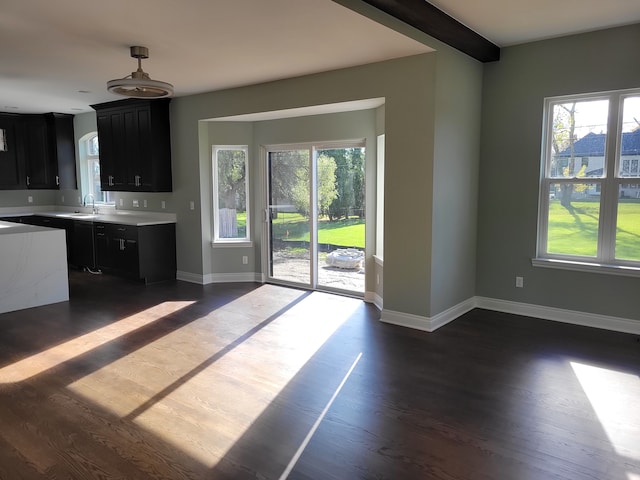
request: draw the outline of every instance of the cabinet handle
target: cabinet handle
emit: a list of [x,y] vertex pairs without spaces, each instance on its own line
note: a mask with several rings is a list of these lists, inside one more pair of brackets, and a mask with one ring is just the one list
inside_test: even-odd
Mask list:
[[26,183],[28,187],[30,184],[30,176],[27,176],[26,179]]
[[60,185],[59,181],[59,177],[57,174],[55,177],[56,185],[58,186]]
[[115,178],[111,175],[109,175],[108,178],[108,184],[109,186],[113,186],[114,185],[113,178]]
[[121,227],[117,228],[118,231],[125,232],[127,230],[126,227]]
[[135,175],[135,186],[140,186],[141,184],[141,176],[139,175]]

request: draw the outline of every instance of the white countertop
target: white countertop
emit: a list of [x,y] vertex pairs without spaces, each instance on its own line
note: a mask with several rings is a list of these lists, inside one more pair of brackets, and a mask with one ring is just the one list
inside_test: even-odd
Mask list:
[[[16,216],[34,215],[90,222],[95,222],[114,223],[135,226],[141,226],[176,223],[176,215],[168,213],[146,212],[137,212],[117,210],[110,210],[109,212],[93,214],[89,211],[50,211],[38,211],[15,213]],[[8,217],[14,214],[5,212],[2,216]]]
[[122,212],[105,214],[97,213],[99,214],[64,212],[43,212],[36,215],[49,216],[60,218],[92,222],[114,223],[135,226],[141,226],[176,223],[175,218],[159,217],[163,214],[138,214],[126,212]]
[[0,235],[9,235],[26,233],[45,232],[50,230],[49,228],[25,224],[0,221]]

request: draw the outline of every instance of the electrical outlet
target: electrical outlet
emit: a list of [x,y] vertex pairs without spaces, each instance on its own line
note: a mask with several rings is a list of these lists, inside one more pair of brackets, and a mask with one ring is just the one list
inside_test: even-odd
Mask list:
[[33,203],[33,196],[28,196],[28,203]]
[[166,201],[162,200],[161,203],[161,208],[164,209],[166,208]]
[[122,206],[124,205],[124,201],[123,198],[120,198],[119,201],[119,206],[123,207]]
[[243,256],[242,259],[242,263],[245,265],[249,264],[248,263],[248,256]]
[[139,201],[137,199],[133,199],[132,202],[133,207],[138,208],[139,208]]
[[523,277],[519,276],[516,276],[515,279],[515,286],[518,288],[523,288],[524,286],[524,282]]
[[146,208],[147,208],[148,204],[147,200],[145,198],[143,201],[143,207]]
[[190,210],[194,210],[195,208],[195,203],[194,201],[190,201],[189,206],[190,206]]

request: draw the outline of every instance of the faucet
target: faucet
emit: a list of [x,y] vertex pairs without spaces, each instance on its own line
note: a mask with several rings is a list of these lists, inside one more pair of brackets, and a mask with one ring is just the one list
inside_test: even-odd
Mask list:
[[93,194],[89,193],[84,196],[83,205],[85,208],[87,205],[87,198],[90,197],[91,197],[92,203],[92,213],[96,215],[97,211],[95,204],[95,198]]

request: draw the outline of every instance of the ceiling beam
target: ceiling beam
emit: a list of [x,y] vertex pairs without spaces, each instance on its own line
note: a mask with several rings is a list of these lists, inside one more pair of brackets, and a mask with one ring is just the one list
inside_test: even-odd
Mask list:
[[362,0],[366,3],[431,36],[482,62],[492,62],[500,59],[500,48],[477,33],[456,20],[425,0]]

